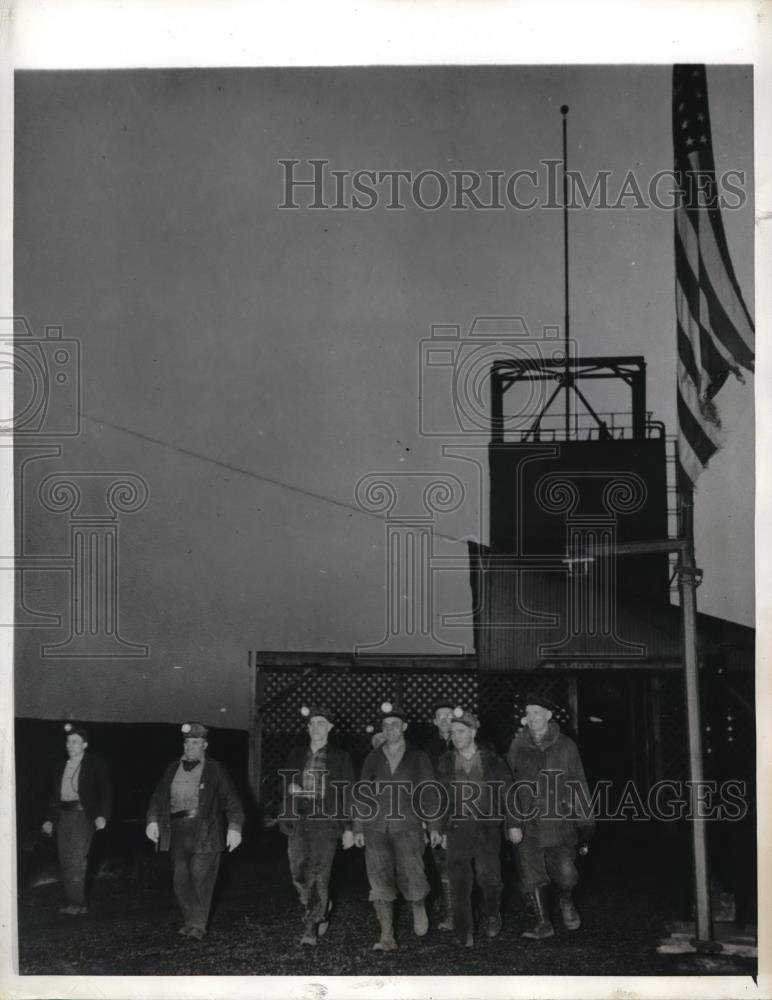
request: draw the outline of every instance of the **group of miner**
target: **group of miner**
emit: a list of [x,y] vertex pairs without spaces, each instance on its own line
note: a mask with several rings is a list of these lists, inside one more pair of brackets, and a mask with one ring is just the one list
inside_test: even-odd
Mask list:
[[[554,703],[538,694],[528,694],[521,724],[504,758],[478,737],[479,721],[471,711],[444,699],[434,705],[432,737],[422,749],[405,739],[408,720],[403,707],[386,701],[380,707],[380,726],[371,728],[371,747],[357,776],[349,753],[328,740],[336,721],[328,706],[317,704],[301,707],[309,740],[293,749],[280,774],[284,791],[278,825],[288,839],[288,865],[303,912],[302,945],[316,946],[331,920],[330,877],[337,849],[363,848],[372,904],[380,932],[372,949],[385,952],[397,950],[393,908],[399,894],[410,905],[415,936],[426,936],[430,923],[426,905],[433,868],[441,887],[441,918],[437,924],[460,947],[474,947],[475,934],[495,939],[502,927],[502,837],[516,853],[519,881],[530,922],[522,938],[539,941],[555,935],[548,889],[555,887],[561,922],[571,932],[582,924],[572,895],[578,882],[577,853],[586,853],[595,822],[589,809],[576,806],[590,800],[577,744],[559,729]],[[145,833],[158,850],[171,853],[174,895],[184,918],[179,934],[198,940],[205,935],[221,854],[240,845],[245,811],[226,768],[207,755],[208,729],[199,722],[182,725],[183,755],[170,763],[149,801]],[[66,902],[61,912],[75,917],[86,913],[85,882],[88,854],[95,831],[105,828],[110,813],[110,784],[103,761],[87,753],[88,737],[84,728],[67,724],[67,759],[55,772],[44,833],[56,832]],[[425,808],[427,799],[440,793],[443,808]],[[517,791],[517,809],[512,809],[510,791]]]

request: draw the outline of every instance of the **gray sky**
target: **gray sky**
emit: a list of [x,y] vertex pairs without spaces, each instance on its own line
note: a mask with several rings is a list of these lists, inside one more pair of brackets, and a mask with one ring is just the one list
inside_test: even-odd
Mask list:
[[[246,726],[248,715],[247,649],[345,650],[380,638],[384,629],[384,522],[354,509],[354,484],[369,472],[446,472],[462,476],[470,493],[458,511],[437,523],[444,536],[486,538],[479,519],[485,506],[464,463],[441,457],[440,442],[418,434],[419,343],[438,322],[468,326],[476,315],[522,315],[533,330],[562,323],[562,219],[557,211],[386,211],[282,211],[282,158],[326,158],[338,170],[527,170],[561,154],[559,105],[569,103],[569,165],[589,178],[606,169],[614,192],[630,169],[644,180],[672,165],[669,67],[405,68],[18,74],[16,79],[15,312],[27,315],[37,334],[52,323],[82,343],[82,434],[66,442],[60,460],[36,463],[30,482],[63,471],[131,472],[146,479],[151,496],[143,511],[120,518],[120,628],[124,639],[150,645],[148,659],[79,662],[39,658],[41,631],[31,629],[17,659],[17,711],[24,716],[162,720],[193,716],[224,725]],[[672,213],[632,209],[571,214],[572,332],[583,354],[645,354],[650,408],[674,433],[675,367]],[[706,574],[698,595],[700,609],[747,624],[753,621],[753,386],[729,384],[718,397],[729,440],[698,484],[697,557]],[[725,67],[708,71],[716,169],[745,171],[752,192],[752,79],[749,69]],[[753,205],[723,215],[737,274],[749,305],[753,300]],[[32,490],[25,508],[30,551],[62,554],[69,544],[66,516],[41,515]],[[63,613],[68,602],[62,574],[29,580],[31,605]],[[467,609],[467,574],[458,572],[440,583],[440,611]],[[471,632],[443,632],[448,642],[471,644]],[[443,540],[442,552],[465,551]]]

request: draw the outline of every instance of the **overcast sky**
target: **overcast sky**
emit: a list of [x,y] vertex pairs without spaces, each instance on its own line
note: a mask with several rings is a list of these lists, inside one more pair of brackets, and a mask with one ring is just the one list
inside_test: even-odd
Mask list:
[[[354,486],[367,473],[444,472],[460,476],[469,492],[459,510],[436,523],[445,539],[487,538],[471,465],[442,456],[440,439],[421,437],[418,426],[419,345],[436,323],[468,327],[476,315],[521,315],[533,332],[563,323],[562,218],[555,210],[422,211],[409,199],[404,211],[283,210],[283,159],[326,158],[336,170],[530,171],[561,155],[560,104],[569,103],[569,165],[588,179],[608,170],[613,193],[631,169],[643,183],[672,165],[670,66],[602,68],[412,68],[34,73],[16,76],[15,311],[26,315],[38,335],[51,323],[81,342],[82,427],[57,459],[32,463],[25,509],[27,546],[35,553],[63,554],[68,546],[67,516],[42,513],[34,491],[45,475],[68,471],[132,473],[147,481],[149,501],[141,511],[119,518],[120,629],[125,640],[149,645],[148,658],[87,662],[40,658],[40,642],[62,640],[65,632],[30,630],[22,639],[16,666],[17,713],[30,716],[170,720],[192,715],[223,726],[248,724],[248,649],[343,650],[380,639],[384,631],[384,521],[355,509]],[[675,367],[672,212],[633,208],[571,213],[572,334],[584,354],[643,354],[648,362],[648,408],[675,433]],[[728,443],[700,480],[696,511],[697,559],[706,576],[697,596],[701,611],[753,624],[753,383],[743,386],[729,382],[719,398]],[[708,80],[717,171],[742,171],[752,200],[752,75],[746,68],[710,68]],[[753,300],[753,203],[723,214],[735,267],[751,311]],[[40,610],[67,612],[65,574],[39,574],[28,579],[27,603]],[[459,571],[441,582],[438,612],[468,610],[467,575]],[[443,632],[446,641],[471,647],[470,629]],[[465,546],[442,540],[443,552],[464,554]]]

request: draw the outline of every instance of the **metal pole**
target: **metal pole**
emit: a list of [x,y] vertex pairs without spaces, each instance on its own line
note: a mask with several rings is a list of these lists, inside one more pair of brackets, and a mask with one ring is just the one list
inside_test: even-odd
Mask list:
[[562,118],[563,165],[563,210],[564,232],[564,296],[565,304],[564,331],[565,345],[564,343],[565,361],[564,377],[565,385],[565,438],[567,442],[570,438],[570,363],[569,340],[570,329],[569,306],[569,251],[568,228],[568,187],[567,164],[567,115],[570,109],[566,104],[560,107]]
[[706,820],[696,790],[704,780],[702,752],[696,621],[696,573],[693,538],[693,492],[691,487],[681,487],[682,537],[687,543],[681,557],[681,569],[679,575],[679,591],[682,614],[684,664],[689,757],[689,777],[692,784],[692,840],[694,864],[696,926],[696,946],[698,950],[709,950],[713,937],[710,899]]

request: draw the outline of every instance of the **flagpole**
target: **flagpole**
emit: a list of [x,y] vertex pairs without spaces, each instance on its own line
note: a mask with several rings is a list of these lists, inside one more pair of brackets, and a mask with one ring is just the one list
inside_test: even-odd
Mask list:
[[565,364],[564,378],[565,388],[565,439],[567,443],[570,438],[570,358],[569,345],[570,325],[569,302],[569,250],[568,227],[568,187],[567,164],[567,115],[570,108],[566,105],[562,105],[560,109],[562,118],[563,168],[562,174],[563,186],[564,257],[564,302],[565,308],[564,331],[565,342],[564,346]]
[[691,784],[691,827],[694,869],[696,936],[695,945],[698,950],[712,950],[713,933],[711,912],[706,819],[702,812],[702,803],[698,792],[704,780],[699,689],[699,668],[697,648],[696,602],[697,571],[695,562],[693,524],[693,486],[681,483],[679,490],[681,506],[681,535],[686,544],[681,554],[678,579],[679,594],[682,612],[682,630],[689,757],[689,776]]

